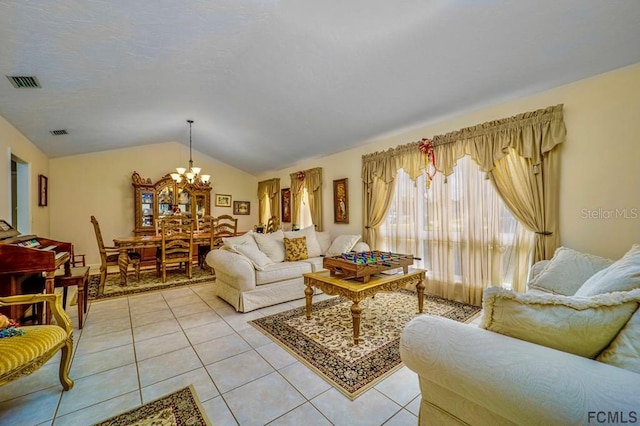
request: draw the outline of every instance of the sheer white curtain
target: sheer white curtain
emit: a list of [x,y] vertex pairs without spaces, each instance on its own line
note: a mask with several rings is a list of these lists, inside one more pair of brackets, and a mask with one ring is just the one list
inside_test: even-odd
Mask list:
[[381,249],[413,254],[423,259],[421,265],[428,270],[427,291],[436,295],[477,305],[481,304],[483,290],[492,285],[500,285],[518,290],[523,290],[529,262],[529,255],[533,247],[533,235],[517,222],[504,205],[490,182],[468,155],[459,160],[453,174],[448,177],[446,183],[443,174],[436,174],[430,188],[426,188],[424,174],[414,181],[401,169],[396,178],[396,190],[390,211],[380,229],[378,245]]

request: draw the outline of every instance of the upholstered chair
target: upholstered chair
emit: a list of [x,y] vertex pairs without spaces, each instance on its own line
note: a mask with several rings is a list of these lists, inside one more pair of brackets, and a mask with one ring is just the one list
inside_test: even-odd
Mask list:
[[59,379],[65,392],[70,390],[75,383],[68,376],[73,348],[73,327],[69,317],[62,307],[61,302],[61,294],[30,294],[0,298],[0,306],[23,305],[31,305],[44,302],[50,305],[56,325],[37,325],[20,327],[24,334],[0,339],[0,386],[30,374],[37,370],[56,354],[60,349],[61,357],[59,371]]
[[[108,266],[114,266],[118,265],[119,250],[115,247],[109,247],[104,245],[99,224],[97,220],[94,216],[91,216],[91,221],[93,225],[101,259],[100,274],[100,288],[103,288],[106,280],[107,270]],[[129,260],[129,264],[134,266],[137,281],[140,279],[140,255],[137,253],[132,251],[128,253]]]

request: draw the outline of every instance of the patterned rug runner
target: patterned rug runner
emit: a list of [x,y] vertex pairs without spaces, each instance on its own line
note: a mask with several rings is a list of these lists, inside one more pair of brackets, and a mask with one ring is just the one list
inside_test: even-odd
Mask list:
[[155,269],[143,270],[141,272],[139,281],[135,280],[135,275],[129,273],[127,286],[120,286],[120,278],[119,273],[108,273],[104,288],[101,293],[99,286],[100,277],[99,274],[90,276],[88,291],[88,300],[95,300],[128,295],[150,291],[160,290],[175,287],[194,284],[204,282],[211,282],[215,280],[215,277],[210,270],[204,270],[194,265],[192,279],[188,279],[183,270],[173,269],[167,271],[167,280],[164,284],[161,278],[157,277]]
[[210,425],[212,424],[207,417],[198,399],[193,386],[189,386],[178,391],[145,404],[139,407],[118,415],[96,424],[95,426],[133,425],[140,426],[165,425]]
[[[342,297],[337,297],[313,304],[311,320],[306,321],[306,308],[302,307],[250,321],[255,326],[352,400],[398,369],[402,366],[399,350],[400,333],[405,324],[417,315],[417,294],[406,289],[390,293],[379,293],[359,304],[362,308],[359,345],[353,345],[352,319],[350,309],[352,302]],[[471,322],[480,312],[481,308],[425,294],[424,313],[441,316],[465,323]]]

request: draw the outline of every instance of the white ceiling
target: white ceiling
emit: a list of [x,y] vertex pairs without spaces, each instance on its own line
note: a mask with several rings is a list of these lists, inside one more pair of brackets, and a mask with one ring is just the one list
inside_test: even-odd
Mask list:
[[[0,75],[36,75],[43,88],[16,90],[4,76],[0,80],[0,114],[50,157],[54,157],[169,141],[188,143],[188,119],[193,119],[193,149],[253,174],[284,168],[306,158],[338,152],[398,129],[438,119],[448,115],[540,91],[640,61],[640,1],[636,0],[409,0],[135,0],[0,0]],[[68,136],[51,136],[49,130],[68,129]]]

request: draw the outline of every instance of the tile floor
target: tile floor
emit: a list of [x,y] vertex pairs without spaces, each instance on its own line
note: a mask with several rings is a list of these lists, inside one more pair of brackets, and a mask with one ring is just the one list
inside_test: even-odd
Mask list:
[[[128,410],[193,383],[210,420],[216,425],[416,425],[420,396],[417,375],[404,367],[353,401],[346,397],[248,323],[252,319],[303,305],[304,299],[243,314],[237,313],[230,305],[213,295],[211,283],[90,303],[84,330],[74,330],[74,353],[70,374],[76,384],[70,392],[63,392],[58,380],[59,355],[34,373],[0,388],[0,425],[88,425]],[[68,306],[67,310],[77,326],[76,306]]]

